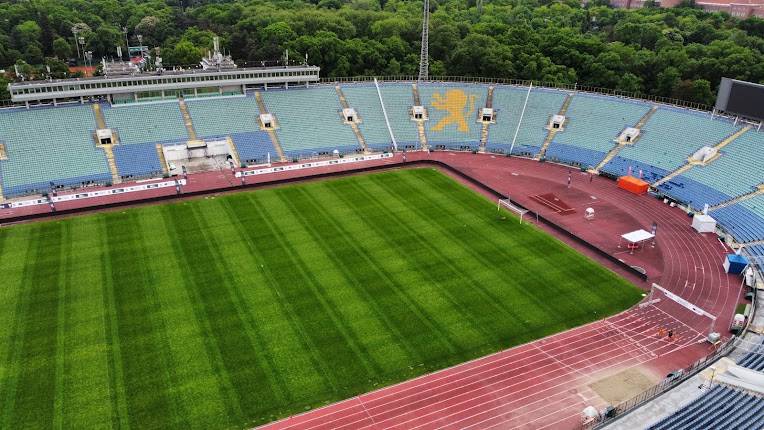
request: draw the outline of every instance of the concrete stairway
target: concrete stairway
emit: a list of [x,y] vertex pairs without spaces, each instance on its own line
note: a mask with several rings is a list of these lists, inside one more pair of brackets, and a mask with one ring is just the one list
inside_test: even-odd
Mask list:
[[[541,148],[535,159],[538,160],[545,156],[546,151],[553,140],[555,136],[559,131],[559,129],[552,128],[550,127],[548,131],[547,135]],[[561,107],[559,110],[558,115],[565,115],[570,104],[572,102],[573,94],[568,94]]]
[[236,167],[237,168],[241,167],[241,160],[236,147],[231,137],[230,136],[226,136],[226,141],[229,147],[229,151],[233,159],[234,163]]
[[187,130],[187,135],[188,133],[189,140],[194,141],[198,140],[198,138],[194,128],[192,119],[188,110],[187,105],[183,98],[178,99],[180,111],[181,111],[184,123]]
[[[425,130],[425,120],[416,120],[417,130],[421,149],[425,150],[429,149],[427,138]],[[412,92],[415,106],[422,106],[418,88],[416,84],[412,84]]]
[[[282,162],[286,162],[287,160],[277,135],[275,131],[275,126],[273,128],[266,130],[270,138],[271,142],[273,146],[276,151],[278,159]],[[261,94],[258,90],[255,94],[255,98],[261,115],[269,113],[267,108],[262,98]]]
[[[593,170],[594,173],[598,173],[609,162],[619,154],[620,152],[627,144],[619,142],[613,147]],[[635,125],[634,128],[641,130],[658,109],[654,105],[649,111],[645,113]],[[628,145],[632,145],[636,143],[636,141],[628,144]]]
[[710,207],[709,210],[715,210],[730,206],[757,196],[764,194],[764,183],[758,185],[756,190],[752,192],[727,200],[716,205]]
[[751,129],[753,127],[750,125],[746,125],[746,126],[735,132],[731,134],[713,147],[718,151],[719,151],[740,137]]
[[764,240],[757,240],[755,241],[747,242],[740,244],[744,246],[749,246],[764,245]]
[[106,129],[107,127],[100,104],[99,103],[95,103],[91,105],[92,109],[96,122],[97,129]]
[[657,107],[653,106],[650,110],[643,115],[634,127],[641,130],[655,113],[657,111]]
[[163,173],[165,174],[169,174],[169,167],[166,160],[162,147],[162,145],[157,143],[156,148],[157,154],[159,158]]
[[[483,122],[481,131],[479,148],[479,152],[485,152],[486,147],[489,134],[489,130],[490,124],[487,122]],[[494,86],[489,86],[487,92],[486,104],[486,108],[492,108],[492,102],[494,90]]]
[[[356,121],[348,123],[349,124],[355,135],[359,144],[364,152],[368,152],[368,148],[365,139],[360,130],[357,123],[360,119],[356,117]],[[343,109],[347,109],[351,107],[350,106],[346,99],[342,90],[339,85],[334,87],[338,97],[341,105]]]
[[102,145],[101,147],[106,155],[107,161],[108,166],[112,177],[112,185],[121,184],[122,180],[119,174],[114,155],[113,148],[114,145]]
[[693,160],[689,157],[686,164],[673,171],[664,177],[652,184],[653,187],[657,187],[662,184],[669,181],[675,177],[684,173],[695,166],[705,166],[711,163],[722,155],[718,152],[723,148],[728,145],[752,128],[750,125],[746,125],[746,126],[734,132],[718,143],[713,147],[717,150],[717,154],[705,163]]

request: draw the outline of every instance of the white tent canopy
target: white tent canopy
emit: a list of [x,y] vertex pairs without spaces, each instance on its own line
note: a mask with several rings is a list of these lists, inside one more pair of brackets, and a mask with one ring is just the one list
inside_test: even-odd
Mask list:
[[643,242],[654,238],[654,235],[642,229],[634,231],[621,235],[622,238],[628,242],[634,244]]

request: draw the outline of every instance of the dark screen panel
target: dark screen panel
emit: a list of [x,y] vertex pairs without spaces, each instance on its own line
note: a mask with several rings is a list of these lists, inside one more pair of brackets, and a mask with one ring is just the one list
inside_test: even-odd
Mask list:
[[749,118],[758,119],[764,119],[764,87],[747,85],[736,82],[733,82],[730,91],[729,99],[727,104],[726,111],[731,113],[735,113]]

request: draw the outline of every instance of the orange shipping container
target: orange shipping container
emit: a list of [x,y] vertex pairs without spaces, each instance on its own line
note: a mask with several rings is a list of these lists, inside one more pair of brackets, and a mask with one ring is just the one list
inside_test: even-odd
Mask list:
[[635,194],[641,195],[647,193],[649,187],[648,183],[642,180],[632,176],[623,176],[618,179],[618,187],[631,192]]

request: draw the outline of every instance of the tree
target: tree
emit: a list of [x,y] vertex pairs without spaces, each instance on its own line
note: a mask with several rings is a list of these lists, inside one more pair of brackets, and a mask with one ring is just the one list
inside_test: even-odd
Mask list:
[[163,50],[164,65],[168,66],[181,65],[186,66],[198,64],[203,55],[204,50],[194,46],[189,40],[181,40],[181,41]]
[[658,74],[657,78],[656,89],[658,95],[669,97],[673,96],[674,91],[680,81],[680,73],[675,67],[669,67]]
[[63,38],[59,37],[53,41],[53,52],[56,57],[60,59],[65,60],[71,57],[72,49],[70,43]]

